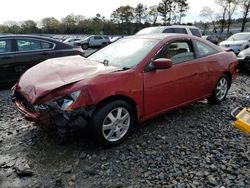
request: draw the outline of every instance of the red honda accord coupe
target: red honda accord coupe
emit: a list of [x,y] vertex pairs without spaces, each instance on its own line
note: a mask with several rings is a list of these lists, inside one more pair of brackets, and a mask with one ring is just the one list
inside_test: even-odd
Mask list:
[[122,39],[100,50],[86,58],[78,56],[59,58],[48,60],[30,69],[24,73],[14,88],[12,98],[18,110],[24,115],[26,120],[38,122],[48,122],[61,128],[59,129],[77,126],[89,126],[98,142],[105,146],[114,146],[122,142],[127,136],[136,123],[141,122],[171,110],[202,99],[207,99],[211,103],[219,103],[224,100],[232,82],[236,79],[237,67],[237,58],[232,52],[225,52],[219,47],[198,37],[181,34],[157,34],[155,35],[133,36]]

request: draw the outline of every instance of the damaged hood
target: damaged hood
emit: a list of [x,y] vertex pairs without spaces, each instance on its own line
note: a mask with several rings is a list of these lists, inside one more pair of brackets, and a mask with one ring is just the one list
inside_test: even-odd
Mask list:
[[49,93],[53,90],[69,84],[77,82],[85,79],[94,77],[99,75],[116,71],[120,69],[116,67],[110,66],[105,66],[101,63],[95,61],[91,61],[87,59],[80,56],[72,56],[68,57],[58,58],[47,60],[33,67],[25,72],[20,79],[17,85],[17,91],[21,93],[27,100],[33,103],[39,98],[44,96]]

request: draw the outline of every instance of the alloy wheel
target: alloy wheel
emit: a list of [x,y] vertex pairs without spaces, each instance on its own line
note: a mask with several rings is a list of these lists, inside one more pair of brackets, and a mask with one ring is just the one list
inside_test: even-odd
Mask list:
[[123,138],[126,133],[128,132],[130,124],[131,118],[131,117],[127,109],[123,107],[118,107],[109,112],[105,118],[104,119],[102,127],[102,131],[104,138],[108,141],[113,142],[118,141]]
[[225,96],[227,94],[228,86],[228,82],[226,78],[224,77],[222,77],[217,84],[216,91],[216,98],[217,96],[218,100],[222,100]]

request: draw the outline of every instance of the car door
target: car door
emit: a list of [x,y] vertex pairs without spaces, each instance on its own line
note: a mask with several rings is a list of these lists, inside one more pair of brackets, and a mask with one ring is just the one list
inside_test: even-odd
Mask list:
[[153,59],[163,58],[167,58],[173,60],[173,65],[170,69],[157,70],[149,71],[144,73],[144,111],[146,116],[151,116],[155,115],[164,111],[187,103],[201,97],[203,88],[203,83],[200,82],[199,77],[200,66],[198,61],[195,58],[193,43],[189,40],[180,40],[176,41],[172,41],[157,54]]
[[104,41],[102,37],[100,36],[96,36],[92,37],[94,38],[94,46],[102,46],[102,45]]
[[14,80],[15,76],[15,73],[13,72],[13,68],[15,61],[15,56],[13,52],[13,40],[9,39],[0,39],[0,83],[4,83],[5,82],[7,83]]
[[94,36],[91,36],[89,39],[89,43],[88,41],[89,45],[88,43],[89,47],[92,47],[96,46],[96,39],[95,41]]

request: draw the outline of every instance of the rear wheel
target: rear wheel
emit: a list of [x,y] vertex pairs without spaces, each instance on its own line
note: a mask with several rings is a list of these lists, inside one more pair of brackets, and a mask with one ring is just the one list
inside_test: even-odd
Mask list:
[[81,46],[83,50],[84,50],[88,49],[88,45],[86,44],[82,44]]
[[134,125],[135,115],[134,117],[133,109],[130,104],[124,101],[118,100],[119,101],[114,101],[104,105],[98,109],[97,110],[93,115],[91,128],[96,139],[98,143],[105,147],[112,147],[117,145],[123,141],[125,140]]
[[225,99],[227,94],[230,87],[230,81],[229,77],[225,74],[223,74],[219,79],[217,82],[212,94],[208,99],[208,102],[212,104],[217,104],[221,102]]

